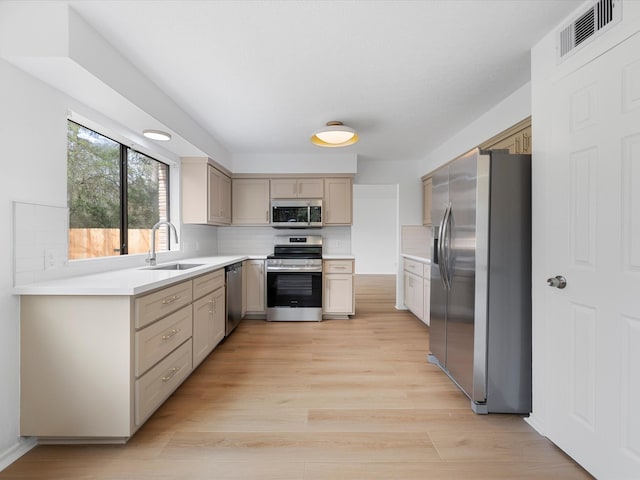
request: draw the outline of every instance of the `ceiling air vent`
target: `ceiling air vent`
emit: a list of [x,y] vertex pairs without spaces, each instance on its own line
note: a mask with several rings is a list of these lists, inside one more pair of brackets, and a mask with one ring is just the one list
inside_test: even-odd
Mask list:
[[600,0],[586,10],[567,26],[560,31],[558,40],[559,46],[558,51],[561,61],[568,54],[578,47],[584,44],[587,40],[591,40],[603,32],[605,27],[610,26],[618,22],[621,18],[621,0]]

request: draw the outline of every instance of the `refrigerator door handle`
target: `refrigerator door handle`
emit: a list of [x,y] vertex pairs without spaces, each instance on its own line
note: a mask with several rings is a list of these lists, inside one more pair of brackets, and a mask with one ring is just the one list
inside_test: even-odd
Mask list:
[[447,284],[446,283],[443,267],[444,258],[443,255],[444,231],[444,225],[446,217],[447,208],[444,213],[440,223],[439,230],[439,238],[437,244],[437,248],[438,266],[442,283],[446,289]]
[[441,273],[446,290],[451,290],[451,281],[449,273],[450,245],[450,228],[451,206],[449,203],[443,218],[441,234],[441,240],[439,245],[441,249],[440,265]]
[[452,214],[452,207],[453,206],[449,205],[447,220],[446,234],[445,245],[445,270],[449,291],[452,287],[451,257],[451,246],[452,232],[451,228]]

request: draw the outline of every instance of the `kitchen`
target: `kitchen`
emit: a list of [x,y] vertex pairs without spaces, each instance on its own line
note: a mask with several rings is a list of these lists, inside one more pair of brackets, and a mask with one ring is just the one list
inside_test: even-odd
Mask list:
[[[532,81],[493,99],[484,109],[460,122],[444,141],[434,141],[432,149],[426,152],[404,152],[397,163],[350,153],[321,154],[314,150],[304,154],[289,153],[260,155],[239,152],[232,156],[197,124],[163,96],[155,85],[145,82],[131,64],[111,52],[112,62],[122,62],[120,72],[131,72],[131,83],[124,85],[118,84],[116,75],[78,49],[64,53],[62,44],[50,45],[61,50],[46,53],[74,58],[48,76],[55,88],[35,79],[46,75],[42,67],[48,60],[39,61],[29,60],[29,48],[37,48],[38,32],[46,31],[44,17],[59,19],[62,26],[68,22],[66,9],[61,12],[58,5],[51,5],[49,11],[30,14],[18,24],[19,31],[3,23],[2,56],[2,75],[3,81],[2,104],[7,107],[2,130],[5,147],[3,182],[3,219],[8,226],[13,222],[11,201],[58,205],[66,205],[66,120],[70,111],[83,113],[104,127],[113,127],[114,111],[131,112],[131,105],[116,103],[112,88],[120,89],[125,96],[138,99],[139,107],[151,114],[167,119],[162,108],[172,112],[170,123],[206,151],[208,156],[221,162],[235,174],[263,173],[268,174],[354,174],[354,208],[358,208],[358,185],[397,185],[397,225],[421,225],[421,219],[421,176],[530,115],[534,124],[534,152],[547,141],[544,133],[536,134],[536,115],[552,116],[544,100],[549,74],[555,62],[552,34],[536,48],[532,66]],[[9,457],[21,447],[18,435],[19,345],[18,302],[13,295],[12,254],[3,253],[2,308],[6,329],[1,348],[4,367],[0,379],[3,388],[0,448]],[[193,256],[198,250],[225,253],[220,247],[223,243],[234,245],[233,234],[243,227],[217,227],[217,236],[211,236],[209,227],[182,224],[180,233],[184,242],[182,255],[164,254],[159,260],[165,262]],[[591,52],[595,55],[602,53],[604,45],[617,44],[637,31],[637,5],[633,2],[624,2],[625,15],[621,23],[600,39],[574,55],[561,69],[567,70],[581,61]],[[345,231],[337,241],[335,254],[350,253],[356,257],[356,268],[372,246],[352,243],[359,234],[361,225],[354,225],[348,235]],[[69,265],[64,270],[69,276],[101,270],[138,267],[137,259],[118,259],[117,265],[106,260],[95,265]],[[542,432],[550,428],[549,389],[541,388],[534,396],[534,408]],[[88,91],[100,95],[87,105],[63,92],[71,88],[70,78],[87,80]],[[534,209],[544,209],[544,171],[534,171]],[[72,22],[74,35],[87,35],[94,49],[101,45],[86,24]],[[550,32],[572,13],[578,13],[578,3],[574,3],[550,23],[545,32]],[[12,236],[9,231],[3,238],[4,252],[11,252]],[[564,271],[536,271],[543,283],[548,277]],[[534,249],[534,258],[544,258],[545,246]],[[37,137],[23,129],[24,124],[38,129]],[[537,340],[544,346],[544,328],[539,327]],[[543,386],[545,377],[539,372],[534,381]],[[55,264],[59,243],[51,245]],[[24,52],[11,51],[17,42],[24,48]],[[545,219],[534,216],[540,231]],[[132,124],[129,128],[137,132],[146,126]],[[546,294],[534,287],[534,297]],[[98,84],[92,82],[96,75],[103,81]],[[393,249],[398,257],[400,241]],[[632,434],[630,452],[635,451]],[[538,124],[539,132],[544,132],[544,125]],[[54,28],[50,35],[61,33]]]

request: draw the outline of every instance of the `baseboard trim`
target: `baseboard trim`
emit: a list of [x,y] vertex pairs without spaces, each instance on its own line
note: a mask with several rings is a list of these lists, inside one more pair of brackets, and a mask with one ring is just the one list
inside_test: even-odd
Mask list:
[[6,468],[37,445],[37,439],[34,437],[20,437],[16,444],[8,449],[0,455],[0,472]]
[[541,435],[545,437],[546,437],[546,435],[543,427],[541,423],[538,422],[537,417],[536,417],[532,414],[530,414],[530,416],[524,418],[525,422],[529,424],[531,426]]

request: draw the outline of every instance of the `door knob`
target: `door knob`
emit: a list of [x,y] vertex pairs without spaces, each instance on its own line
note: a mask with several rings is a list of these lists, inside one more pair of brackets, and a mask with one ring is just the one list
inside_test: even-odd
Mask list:
[[547,285],[551,287],[554,287],[559,289],[563,289],[566,287],[567,283],[566,278],[562,276],[555,276],[557,277],[552,277],[547,279]]

